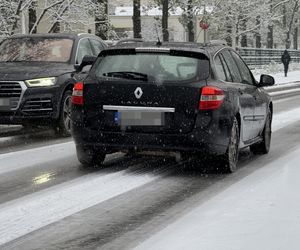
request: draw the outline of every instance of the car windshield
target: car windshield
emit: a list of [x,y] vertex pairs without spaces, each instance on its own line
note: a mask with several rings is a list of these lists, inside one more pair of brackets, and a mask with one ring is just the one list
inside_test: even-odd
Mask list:
[[70,59],[71,52],[73,44],[73,40],[69,39],[32,37],[28,38],[13,38],[5,40],[0,46],[0,62],[14,62],[27,61],[31,62],[35,61],[42,62],[68,62]]
[[178,82],[190,80],[202,80],[207,78],[209,73],[209,64],[208,60],[182,56],[175,56],[167,54],[147,53],[139,53],[137,54],[108,55],[102,58],[102,59],[95,69],[95,73],[97,77],[104,77],[123,78],[133,80],[139,80],[161,82],[165,82],[174,81]]

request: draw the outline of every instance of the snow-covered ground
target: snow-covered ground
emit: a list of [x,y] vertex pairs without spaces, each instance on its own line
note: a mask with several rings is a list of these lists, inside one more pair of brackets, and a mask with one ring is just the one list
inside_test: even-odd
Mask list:
[[274,77],[275,79],[275,83],[278,84],[283,84],[296,82],[300,82],[300,64],[298,64],[294,63],[290,65],[289,70],[287,77],[284,76],[284,72],[283,65],[281,64],[272,64],[252,69],[252,73],[253,73],[255,78],[259,81],[260,79],[260,75],[263,74],[268,74]]
[[[269,74],[275,78],[275,83],[278,84],[284,84],[296,82],[300,82],[300,70],[296,70],[298,71],[292,71],[288,73],[287,77],[285,77],[283,72],[279,73],[271,74]],[[255,78],[259,81],[260,77],[260,74],[254,74]]]
[[299,164],[300,146],[299,148],[277,161],[273,162],[236,183],[199,207],[198,207],[146,241],[137,248],[143,250],[151,249],[162,250],[170,249],[175,250],[187,249],[191,250],[195,249],[216,250],[220,249],[225,250],[241,250],[266,249],[279,250],[284,249],[295,250],[300,249],[300,240],[299,236],[300,228],[300,210],[299,187],[300,171]]

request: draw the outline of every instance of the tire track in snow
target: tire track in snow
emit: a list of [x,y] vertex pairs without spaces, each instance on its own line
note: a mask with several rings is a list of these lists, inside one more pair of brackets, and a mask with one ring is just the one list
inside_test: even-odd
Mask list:
[[35,193],[0,205],[0,245],[7,243],[15,239],[65,218],[66,217],[98,204],[112,198],[149,183],[171,172],[176,164],[164,163],[167,164],[154,170],[146,168],[152,165],[150,160],[146,164],[133,166],[126,170],[115,173],[107,174],[103,176],[98,173],[88,175]]

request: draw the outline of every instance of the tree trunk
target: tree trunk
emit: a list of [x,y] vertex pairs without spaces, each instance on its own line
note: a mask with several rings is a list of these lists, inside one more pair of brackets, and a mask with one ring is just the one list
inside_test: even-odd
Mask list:
[[15,31],[18,25],[18,18],[15,18],[18,17],[20,17],[21,7],[22,9],[23,0],[20,0],[18,4],[17,11],[16,9],[15,15],[16,17],[13,19],[15,19],[10,33],[11,35],[14,34]]
[[298,25],[298,20],[295,21],[296,27],[294,28],[293,41],[293,48],[296,50],[298,50],[298,28],[297,23]]
[[[241,47],[247,47],[247,35],[245,32],[241,37]],[[247,27],[247,23],[245,22],[247,22],[245,18],[244,18],[241,23],[241,29],[242,31],[246,31]]]
[[[231,47],[233,43],[232,40],[232,25],[230,21],[229,17],[226,17],[226,35],[225,39],[227,43],[227,45]],[[229,11],[228,15],[232,14]]]
[[282,20],[283,28],[286,29],[287,27],[287,15],[286,4],[284,4],[283,7],[283,15]]
[[24,10],[20,12],[21,29],[21,34],[26,34],[26,16],[24,12],[26,10]]
[[[34,4],[34,7],[29,9],[29,13],[28,11],[29,17],[29,31],[31,31],[37,19],[36,11],[36,7]],[[37,31],[36,27],[34,28],[32,33],[37,33]]]
[[232,34],[232,48],[236,49],[237,45],[238,45],[239,37],[237,36],[238,28],[237,30],[237,25],[236,22],[233,26],[231,36]]
[[274,45],[273,30],[273,25],[269,25],[268,28],[269,30],[267,36],[267,48],[271,48],[272,49]]
[[290,36],[291,36],[292,28],[294,23],[295,15],[299,8],[298,0],[296,1],[295,2],[295,6],[294,4],[293,10],[289,24],[286,36],[286,49],[289,49],[291,45],[291,41]]
[[108,39],[108,27],[107,25],[109,20],[108,19],[108,0],[96,0],[99,4],[104,6],[104,12],[102,16],[103,17],[95,17],[95,35],[96,35],[101,38],[105,40]]
[[188,18],[187,31],[188,29],[188,41],[190,42],[194,42],[195,40],[194,23],[193,18],[194,20],[193,13],[193,0],[188,0],[187,12]]
[[142,38],[141,31],[141,12],[140,10],[141,4],[140,0],[133,0],[133,18],[132,16],[133,22],[133,28],[134,38]]
[[163,41],[164,41],[168,42],[169,40],[168,22],[168,16],[169,12],[168,14],[169,6],[169,0],[162,0],[162,25]]
[[261,21],[260,16],[257,16],[256,20],[256,24],[258,28],[257,29],[255,37],[256,47],[257,48],[261,48],[261,36],[260,29]]
[[[268,26],[267,41],[267,48],[271,48],[271,50],[274,46],[274,28],[272,23],[271,22]],[[269,0],[270,8],[270,12],[272,15],[274,3],[271,2],[274,0]]]

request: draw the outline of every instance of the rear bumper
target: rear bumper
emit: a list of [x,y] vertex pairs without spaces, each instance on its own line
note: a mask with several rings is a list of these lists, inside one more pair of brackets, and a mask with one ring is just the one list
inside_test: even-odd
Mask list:
[[97,131],[91,131],[87,129],[73,125],[72,133],[76,144],[83,146],[105,148],[109,151],[114,150],[118,151],[134,149],[139,151],[146,150],[176,151],[194,151],[218,155],[226,153],[228,143],[228,139],[223,136],[219,136],[215,133],[209,133],[199,129],[194,129],[193,132],[186,134],[155,134],[111,132]]

